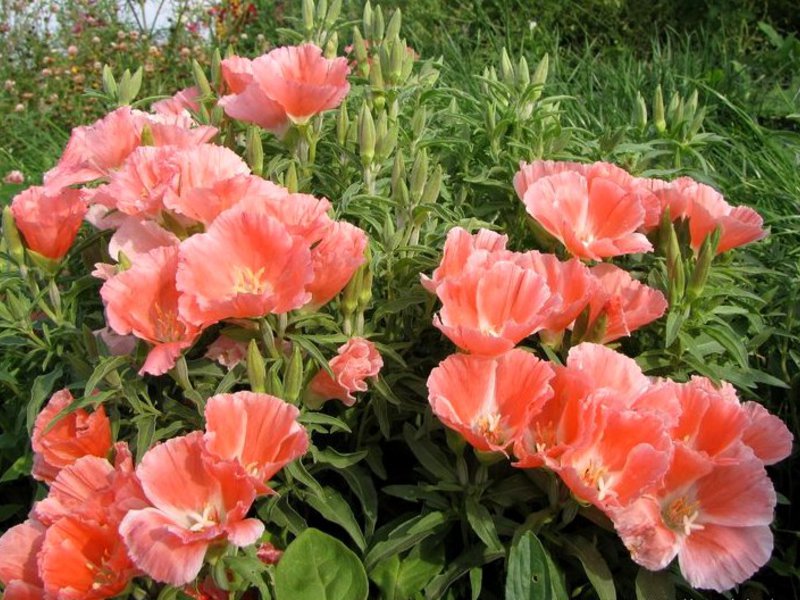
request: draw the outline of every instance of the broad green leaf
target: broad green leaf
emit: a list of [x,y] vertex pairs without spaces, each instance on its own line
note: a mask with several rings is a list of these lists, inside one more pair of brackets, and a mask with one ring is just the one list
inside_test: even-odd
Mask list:
[[518,539],[511,550],[508,560],[505,594],[506,600],[550,600],[553,596],[550,579],[551,575],[548,564],[546,551],[537,537],[532,531],[528,531]]
[[340,469],[344,469],[356,464],[365,458],[369,450],[363,450],[356,452],[344,454],[339,452],[332,448],[327,448],[322,450],[311,449],[317,462],[328,464]]
[[569,553],[577,557],[583,566],[586,573],[600,600],[616,600],[616,591],[612,575],[605,560],[597,549],[595,545],[582,536],[564,536],[564,549]]
[[675,586],[672,580],[671,574],[667,570],[656,572],[650,571],[644,568],[640,568],[635,581],[636,593],[637,600],[675,600],[676,596]]
[[440,544],[433,549],[424,543],[414,547],[405,558],[401,560],[398,555],[394,555],[377,565],[370,573],[370,579],[378,586],[382,593],[382,600],[403,600],[411,598],[422,590],[425,585],[442,570],[445,561],[444,552],[444,547]]
[[340,541],[314,528],[310,528],[298,536],[286,549],[276,569],[276,600],[366,600],[368,595],[368,581],[364,567],[356,555]]

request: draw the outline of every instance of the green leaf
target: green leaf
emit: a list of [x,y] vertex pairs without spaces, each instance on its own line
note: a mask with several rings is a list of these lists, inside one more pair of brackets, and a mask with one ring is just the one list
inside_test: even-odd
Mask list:
[[567,552],[577,557],[583,566],[586,573],[600,600],[616,600],[616,591],[612,575],[606,562],[594,544],[585,538],[577,535],[564,537],[564,547]]
[[361,504],[365,522],[364,532],[367,538],[370,538],[374,533],[377,520],[378,508],[378,500],[376,491],[371,477],[361,468],[355,466],[344,469],[337,469],[336,473],[343,477],[352,491],[358,498]]
[[503,557],[506,554],[501,550],[491,550],[478,546],[474,546],[452,561],[445,572],[433,579],[430,584],[426,587],[425,594],[426,599],[431,600],[436,600],[442,598],[452,584],[462,576],[472,569],[483,565]]
[[36,377],[32,385],[30,402],[28,403],[26,417],[26,425],[29,435],[31,434],[36,418],[47,397],[49,397],[55,383],[61,376],[63,372],[61,367],[56,367],[54,370],[47,374]]
[[88,379],[84,389],[84,396],[90,396],[95,390],[100,382],[114,372],[120,367],[128,363],[130,359],[128,356],[114,356],[103,358]]
[[259,592],[259,596],[261,600],[271,600],[271,595],[267,586],[264,580],[263,574],[266,570],[266,565],[254,556],[239,556],[225,557],[224,564],[226,568],[240,576],[243,580],[256,587]]
[[366,600],[368,595],[368,581],[364,567],[356,555],[340,541],[314,528],[310,528],[303,532],[287,548],[276,568],[276,595],[278,600]]
[[550,600],[553,596],[550,579],[551,575],[548,563],[546,551],[537,537],[532,531],[526,531],[513,546],[509,555],[505,590],[506,600]]
[[444,547],[441,543],[434,546],[424,543],[415,546],[403,560],[397,554],[377,565],[370,573],[370,577],[382,592],[382,600],[402,600],[412,598],[418,593],[442,570],[445,560]]
[[365,458],[369,450],[363,450],[351,453],[341,453],[332,448],[327,448],[323,450],[312,449],[316,462],[328,464],[341,469],[345,469],[356,464]]
[[424,438],[417,439],[415,430],[410,425],[406,424],[403,429],[403,435],[408,446],[418,460],[422,465],[426,469],[439,480],[450,481],[455,481],[454,470],[444,454],[436,445]]
[[305,412],[298,419],[301,424],[313,424],[330,426],[331,431],[336,430],[351,433],[350,427],[344,422],[334,417],[318,412]]
[[339,525],[349,534],[358,547],[362,552],[366,547],[366,541],[349,504],[338,491],[330,487],[324,486],[321,494],[312,493],[305,496],[306,503],[319,513],[327,520]]
[[488,548],[493,549],[498,549],[503,547],[498,537],[495,524],[490,513],[486,507],[482,505],[472,496],[468,496],[465,501],[465,507],[467,520],[473,530]]
[[449,521],[444,513],[436,511],[423,515],[415,516],[398,526],[389,533],[386,539],[376,543],[372,546],[366,556],[365,561],[367,568],[371,570],[379,563],[389,557],[407,550],[438,531],[438,530]]
[[640,568],[635,581],[636,594],[637,600],[676,600],[675,586],[668,571],[653,572],[644,568]]
[[0,483],[4,483],[9,481],[13,481],[29,474],[32,466],[32,457],[30,454],[26,454],[21,456],[5,471],[0,479]]

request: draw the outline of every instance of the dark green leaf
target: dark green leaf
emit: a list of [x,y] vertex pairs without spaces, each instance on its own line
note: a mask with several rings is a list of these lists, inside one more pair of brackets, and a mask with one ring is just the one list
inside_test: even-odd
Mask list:
[[368,595],[368,581],[364,567],[356,555],[340,541],[316,529],[310,528],[298,536],[287,548],[276,568],[276,595],[278,600],[366,600]]
[[539,540],[533,532],[527,530],[513,546],[509,555],[505,590],[506,600],[550,600],[553,596],[550,579],[551,575],[548,564],[546,551]]

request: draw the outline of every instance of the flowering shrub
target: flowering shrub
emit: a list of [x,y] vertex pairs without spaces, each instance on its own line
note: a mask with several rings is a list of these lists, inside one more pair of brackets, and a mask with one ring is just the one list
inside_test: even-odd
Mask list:
[[[340,3],[305,1],[297,42],[253,58],[213,53],[208,70],[194,64],[194,85],[156,102],[131,108],[139,84],[104,70],[105,116],[74,128],[57,162],[3,210],[1,338],[9,340],[8,364],[34,377],[16,418],[27,453],[2,479],[30,475],[41,483],[26,518],[0,536],[0,576],[5,598],[111,597],[333,599],[505,597],[509,598],[670,597],[676,588],[727,591],[752,578],[771,559],[776,492],[766,468],[791,454],[793,436],[784,423],[755,400],[758,384],[782,383],[754,368],[736,330],[707,310],[739,316],[736,288],[720,286],[720,263],[768,234],[756,210],[731,204],[711,186],[686,177],[646,178],[604,161],[543,160],[561,153],[558,101],[546,96],[548,56],[533,69],[502,52],[499,72],[487,68],[477,97],[438,82],[440,62],[419,57],[401,36],[401,14],[366,4],[360,26],[354,28],[350,59],[339,55]],[[461,117],[457,102],[471,102],[487,112],[485,124]],[[488,212],[479,195],[483,185],[496,192]]]

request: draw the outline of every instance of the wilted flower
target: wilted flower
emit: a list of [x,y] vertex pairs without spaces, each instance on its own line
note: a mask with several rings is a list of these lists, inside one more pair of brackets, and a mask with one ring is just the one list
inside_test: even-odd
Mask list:
[[307,400],[310,404],[315,405],[330,399],[338,399],[347,406],[351,406],[357,401],[353,393],[367,391],[367,378],[377,377],[383,365],[383,360],[374,344],[368,340],[355,336],[337,350],[338,355],[329,361],[329,367],[333,374],[333,378],[326,370],[320,370],[312,380],[309,386],[309,396]]

